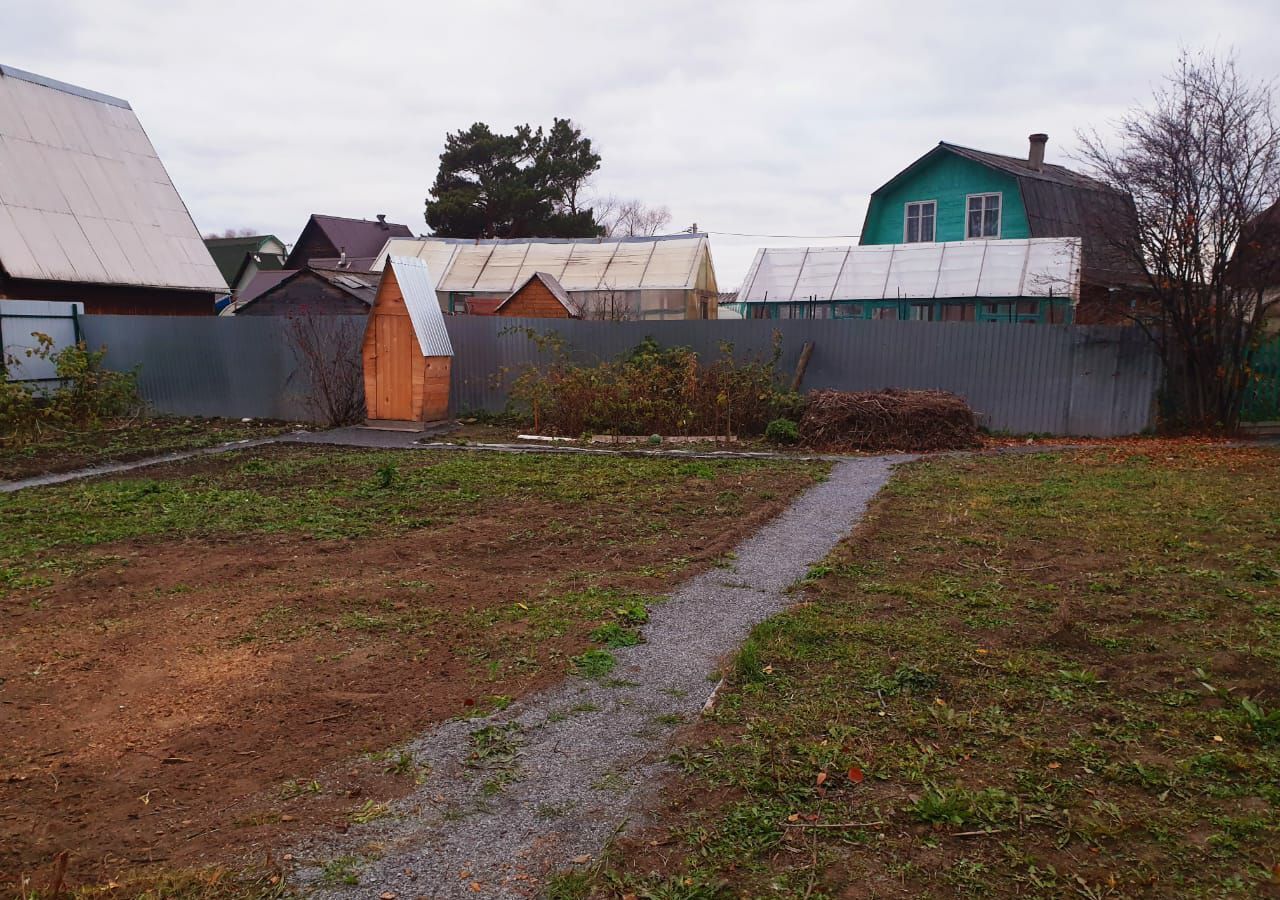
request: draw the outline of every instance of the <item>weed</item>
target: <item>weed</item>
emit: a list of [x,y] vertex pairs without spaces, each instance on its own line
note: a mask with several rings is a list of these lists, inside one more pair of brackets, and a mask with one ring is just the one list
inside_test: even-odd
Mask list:
[[603,644],[611,648],[618,648],[638,645],[643,640],[637,631],[616,622],[611,622],[594,629],[590,634],[590,639],[595,642]]
[[497,765],[508,765],[514,758],[523,742],[523,736],[517,723],[509,722],[500,724],[492,724],[473,731],[470,735],[471,751],[468,757],[468,765],[479,767],[491,767]]
[[316,780],[303,781],[291,780],[283,785],[280,791],[281,799],[287,800],[296,798],[305,795],[320,795],[323,791],[321,784]]
[[359,882],[358,871],[361,861],[357,856],[350,854],[345,854],[326,861],[321,868],[320,879],[322,883],[332,886],[356,886]]
[[367,824],[390,815],[388,804],[377,803],[372,800],[368,800],[350,815],[350,821],[355,824]]
[[1241,699],[1241,706],[1250,727],[1259,740],[1265,743],[1280,743],[1280,707],[1267,711],[1250,699]]
[[578,656],[572,658],[572,663],[577,674],[583,677],[592,678],[600,678],[606,675],[615,668],[617,661],[615,656],[607,650],[591,649]]

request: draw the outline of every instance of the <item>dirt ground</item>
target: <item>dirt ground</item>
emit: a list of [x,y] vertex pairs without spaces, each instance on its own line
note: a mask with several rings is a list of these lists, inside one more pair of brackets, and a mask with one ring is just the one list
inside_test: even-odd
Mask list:
[[[0,595],[0,852],[0,885],[26,873],[42,884],[52,875],[59,852],[68,850],[68,884],[105,883],[138,866],[178,869],[250,859],[260,861],[302,829],[345,829],[351,821],[379,815],[379,802],[410,789],[416,774],[389,749],[436,721],[503,703],[561,677],[613,596],[658,594],[717,558],[814,480],[814,468],[764,466],[709,478],[672,478],[681,496],[656,539],[630,542],[598,541],[554,527],[571,516],[589,521],[602,510],[558,500],[487,500],[450,522],[374,539],[320,540],[300,534],[151,535],[91,547],[91,563],[42,587]],[[147,471],[151,480],[208,474],[235,462],[221,457]],[[744,499],[731,514],[708,509],[727,490]],[[546,603],[557,595],[587,597],[580,609]],[[660,493],[648,491],[632,513],[663,500]],[[272,447],[263,454],[281,456],[302,451]]]

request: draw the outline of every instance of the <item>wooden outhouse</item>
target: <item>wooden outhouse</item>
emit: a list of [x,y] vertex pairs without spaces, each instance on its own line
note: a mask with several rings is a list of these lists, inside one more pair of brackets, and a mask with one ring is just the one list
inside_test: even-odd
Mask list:
[[447,418],[449,407],[451,363],[453,352],[431,276],[422,259],[390,257],[383,271],[369,316],[362,348],[368,424],[420,428],[426,423]]
[[537,271],[532,274],[496,308],[494,315],[509,317],[544,318],[582,318],[579,310],[556,278],[549,273]]

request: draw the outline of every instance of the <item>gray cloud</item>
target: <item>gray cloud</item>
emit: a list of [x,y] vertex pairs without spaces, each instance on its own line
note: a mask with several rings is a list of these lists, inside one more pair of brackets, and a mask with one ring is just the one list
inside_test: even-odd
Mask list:
[[[1105,124],[1149,93],[1183,45],[1238,49],[1242,65],[1253,77],[1274,77],[1276,60],[1270,38],[1280,27],[1280,8],[1270,2],[915,3],[767,2],[473,2],[270,4],[67,0],[41,3],[1,0],[0,61],[130,99],[202,230],[249,226],[294,239],[309,212],[388,217],[423,230],[422,206],[446,132],[483,120],[498,128],[568,115],[581,125],[605,158],[595,189],[670,205],[676,228],[693,223],[712,231],[817,235],[857,233],[869,192],[940,139],[1018,154],[1031,130],[1051,133],[1050,159],[1066,161],[1078,128]],[[722,287],[737,285],[757,246],[822,242],[712,236]]]

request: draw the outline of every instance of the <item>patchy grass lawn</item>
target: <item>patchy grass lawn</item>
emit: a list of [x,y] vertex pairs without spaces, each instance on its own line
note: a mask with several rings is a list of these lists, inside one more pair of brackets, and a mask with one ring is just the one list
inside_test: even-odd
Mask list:
[[233,441],[265,437],[283,432],[293,427],[284,424],[254,421],[246,423],[234,420],[156,417],[109,424],[89,432],[58,431],[48,427],[36,438],[19,440],[11,436],[0,436],[0,480],[17,479],[45,473],[67,471],[92,465],[136,459],[176,451],[202,448]]
[[900,471],[864,525],[805,580],[794,609],[757,627],[730,672],[730,688],[709,720],[695,727],[673,759],[683,771],[655,807],[657,825],[619,843],[603,868],[562,876],[560,896],[627,896],[643,898],[976,896],[1201,897],[1280,896],[1280,452],[1204,447],[1167,458],[1124,449],[920,462]]
[[420,772],[398,745],[435,721],[489,710],[584,665],[603,666],[610,648],[634,641],[648,604],[688,574],[713,562],[827,471],[824,465],[785,461],[580,458],[271,446],[150,468],[135,476],[83,481],[0,496],[0,841],[0,886],[29,875],[38,889],[55,877],[59,852],[69,851],[67,883],[82,887],[116,882],[115,895],[231,896],[244,883],[199,871],[205,865],[238,863],[289,843],[298,829],[339,829],[386,814],[385,801],[411,788]]

